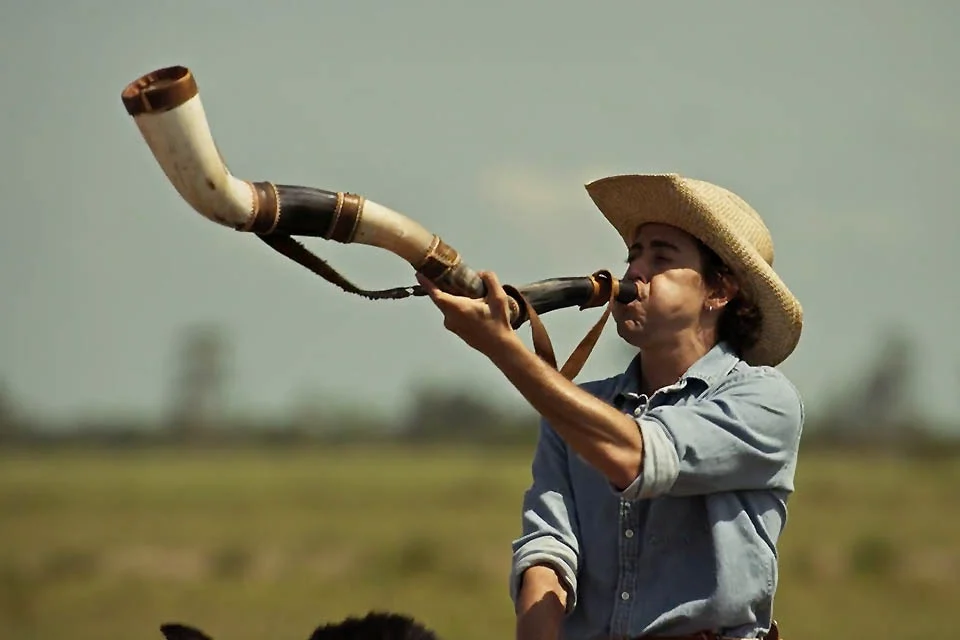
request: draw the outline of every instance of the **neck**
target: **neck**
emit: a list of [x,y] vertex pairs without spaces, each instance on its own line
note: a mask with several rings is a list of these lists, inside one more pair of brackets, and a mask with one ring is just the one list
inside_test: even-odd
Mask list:
[[647,347],[642,350],[641,367],[641,389],[643,393],[650,395],[661,388],[675,383],[686,371],[712,348],[714,343],[702,340],[703,336],[678,336],[677,340],[666,344]]

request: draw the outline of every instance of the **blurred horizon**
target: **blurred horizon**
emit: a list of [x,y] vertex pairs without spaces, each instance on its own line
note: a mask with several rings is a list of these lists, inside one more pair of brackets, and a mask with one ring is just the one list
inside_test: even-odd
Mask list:
[[[960,87],[952,81],[960,6],[945,2],[698,3],[696,7],[647,3],[523,3],[277,3],[268,13],[240,0],[227,11],[213,3],[134,4],[109,1],[72,4],[9,3],[0,27],[0,79],[8,90],[0,94],[0,181],[9,220],[0,247],[1,316],[0,391],[4,404],[54,426],[84,416],[163,416],[177,391],[180,339],[195,326],[213,326],[224,342],[223,405],[233,414],[268,415],[304,407],[352,407],[386,415],[407,411],[423,386],[463,388],[509,405],[523,401],[493,366],[443,329],[441,317],[426,299],[374,303],[342,292],[255,241],[203,220],[172,190],[120,102],[121,88],[144,72],[176,63],[193,69],[215,138],[236,176],[358,192],[414,218],[455,246],[473,267],[495,270],[502,281],[519,284],[548,277],[621,269],[624,251],[585,194],[583,183],[613,173],[677,171],[731,187],[757,208],[774,234],[777,270],[805,307],[805,330],[797,351],[781,368],[798,386],[812,416],[857,392],[864,376],[890,347],[900,355],[889,365],[911,414],[960,433],[960,340],[953,327],[960,305],[943,277],[959,267],[950,247],[960,228],[949,185],[960,168]],[[371,248],[307,240],[307,245],[360,287],[413,285],[413,271],[397,258]],[[600,314],[566,309],[544,317],[559,358],[564,359]],[[630,357],[610,323],[578,380],[620,372]]]

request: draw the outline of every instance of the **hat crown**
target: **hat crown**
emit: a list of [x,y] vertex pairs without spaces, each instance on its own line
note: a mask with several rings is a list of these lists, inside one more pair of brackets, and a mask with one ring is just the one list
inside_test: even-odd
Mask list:
[[698,198],[705,201],[729,227],[735,233],[752,246],[769,265],[773,267],[774,257],[774,247],[771,233],[757,211],[738,195],[727,189],[705,181],[688,178],[684,180]]

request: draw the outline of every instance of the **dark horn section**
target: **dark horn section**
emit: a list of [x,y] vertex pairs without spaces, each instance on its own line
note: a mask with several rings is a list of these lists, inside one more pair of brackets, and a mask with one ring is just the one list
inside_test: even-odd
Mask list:
[[[299,236],[318,237],[346,244],[353,242],[360,223],[365,202],[364,196],[303,186],[276,184],[269,182],[251,182],[255,195],[254,214],[249,222],[237,230],[255,233],[261,236]],[[446,292],[474,298],[482,298],[486,293],[483,281],[474,270],[465,264],[457,251],[436,235],[434,241],[421,260],[416,261],[417,268]]]
[[320,237],[342,243],[351,243],[357,229],[364,198],[358,195],[303,186],[275,184],[268,182],[252,182],[256,195],[256,211],[251,223],[240,230],[252,232],[263,235],[273,233],[296,236]]
[[622,304],[628,304],[638,299],[640,294],[635,281],[627,280],[619,280],[619,288],[617,296],[615,297],[616,301]]
[[160,626],[160,630],[166,640],[211,640],[213,639],[201,630],[188,625],[177,623],[165,623]]
[[[534,282],[519,288],[519,292],[523,295],[538,315],[548,313],[558,309],[585,304],[593,297],[595,289],[590,277],[561,277],[547,279]],[[518,325],[529,320],[524,311],[523,318],[516,321]]]
[[461,261],[440,274],[434,275],[427,270],[432,266],[429,257],[427,262],[420,270],[441,289],[451,294],[474,298],[482,298],[487,294],[485,283],[474,270]]
[[[555,310],[572,307],[586,308],[600,306],[609,300],[609,283],[604,286],[603,282],[592,276],[550,278],[534,282],[515,289],[506,289],[511,295],[514,291],[523,296],[538,316]],[[635,282],[627,280],[617,280],[618,290],[615,300],[626,305],[638,298],[638,289]],[[529,320],[525,307],[515,294],[521,311],[512,323],[515,330]]]

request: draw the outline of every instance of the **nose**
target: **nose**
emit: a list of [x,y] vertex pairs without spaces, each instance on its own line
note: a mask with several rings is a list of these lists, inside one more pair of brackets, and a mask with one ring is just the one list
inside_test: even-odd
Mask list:
[[642,258],[637,258],[629,263],[624,277],[625,279],[641,281],[645,284],[649,282],[649,269]]

